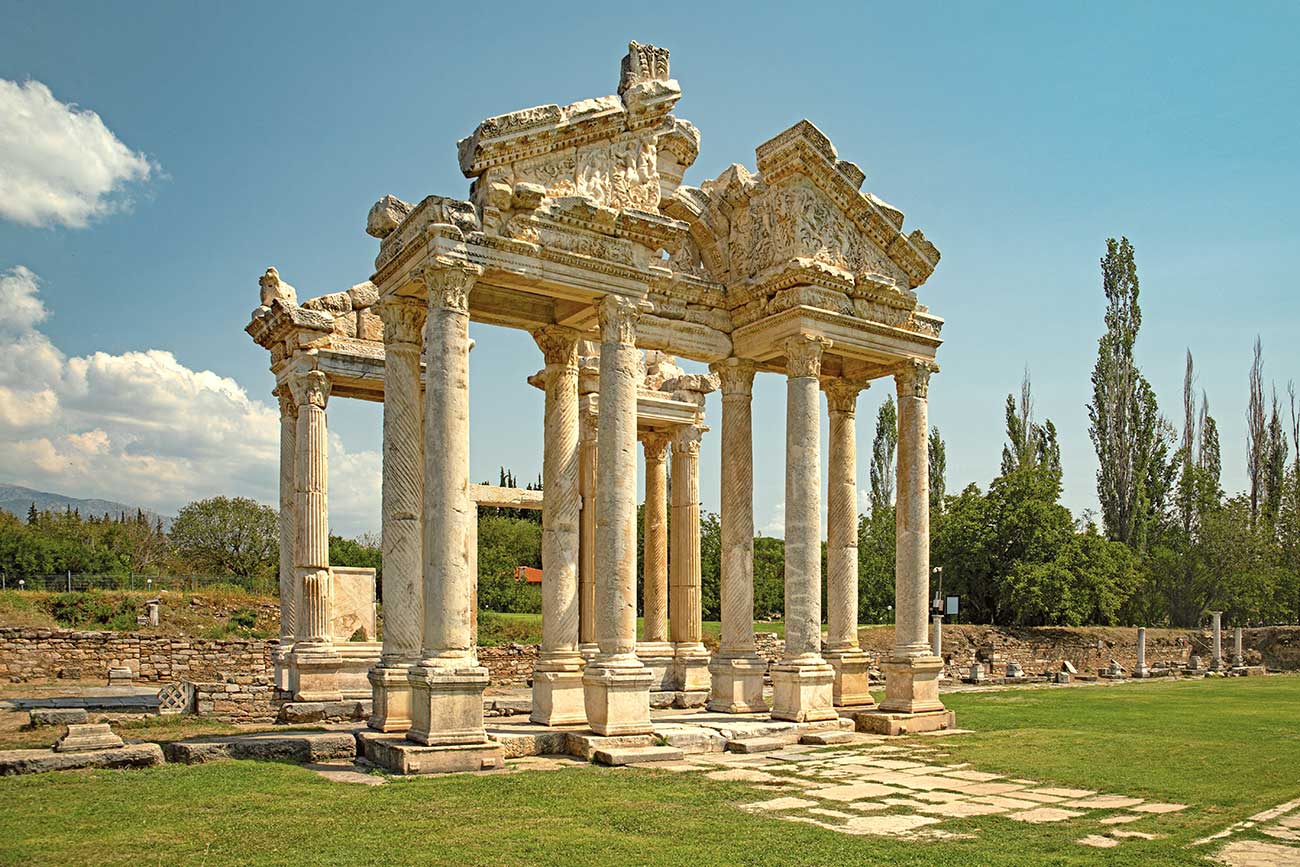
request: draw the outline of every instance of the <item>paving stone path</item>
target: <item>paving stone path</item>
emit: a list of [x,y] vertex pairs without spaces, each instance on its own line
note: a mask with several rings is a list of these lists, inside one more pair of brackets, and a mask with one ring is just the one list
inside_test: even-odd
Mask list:
[[1217,833],[1197,841],[1194,846],[1213,845],[1228,841],[1216,853],[1217,860],[1232,867],[1293,867],[1300,864],[1300,798],[1260,812]]

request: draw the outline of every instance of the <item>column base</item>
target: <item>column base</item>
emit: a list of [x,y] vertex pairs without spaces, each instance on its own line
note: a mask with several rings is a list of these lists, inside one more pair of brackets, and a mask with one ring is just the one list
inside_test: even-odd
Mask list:
[[829,651],[824,654],[825,659],[835,670],[833,685],[833,705],[839,707],[869,708],[877,704],[869,689],[869,657],[859,649],[839,651]]
[[945,710],[939,698],[938,678],[943,669],[943,662],[932,655],[908,658],[895,658],[880,665],[886,680],[886,698],[878,705],[881,711],[900,713],[919,713]]
[[530,721],[537,724],[549,726],[558,726],[584,724],[586,720],[582,665],[580,660],[575,660],[572,664],[550,670],[535,669],[533,674],[532,701]]
[[274,669],[274,684],[276,689],[283,692],[289,692],[294,690],[292,672],[292,656],[293,644],[282,642],[272,650],[272,658]]
[[382,663],[369,671],[368,678],[372,686],[372,712],[367,727],[380,732],[404,732],[410,729],[413,693],[409,678],[411,663]]
[[773,688],[773,701],[771,715],[773,719],[801,722],[835,719],[838,715],[833,706],[833,691],[834,669],[822,659],[805,662],[782,662],[772,666],[771,677]]
[[1151,670],[1147,665],[1135,667],[1130,677],[1141,679],[1142,678],[1149,678],[1151,675]]
[[485,743],[487,739],[484,727],[482,697],[489,682],[488,669],[475,665],[473,658],[467,658],[460,668],[432,666],[418,663],[410,669],[408,677],[412,690],[412,724],[405,737],[410,741],[429,746]]
[[292,656],[292,665],[295,674],[293,692],[296,701],[322,702],[343,701],[343,695],[339,687],[338,676],[342,658],[329,644],[305,647],[300,643],[295,646]]
[[605,661],[598,658],[588,665],[583,675],[584,701],[588,725],[600,736],[615,736],[652,733],[652,727],[649,715],[649,692],[653,677],[650,671],[633,658],[630,663]]
[[704,691],[710,689],[709,663],[712,657],[702,643],[696,642],[682,643],[674,645],[673,676],[674,688],[679,691]]
[[708,667],[711,681],[710,694],[707,706],[708,711],[726,713],[761,713],[769,711],[763,696],[763,678],[767,668],[767,662],[756,655],[726,657],[714,656]]
[[599,653],[599,646],[595,643],[580,643],[578,648],[579,654],[582,658],[584,665],[592,661]]
[[407,775],[486,771],[505,769],[505,750],[501,744],[491,741],[479,744],[428,746],[418,745],[398,735],[373,732],[362,732],[357,735],[360,751],[368,761],[395,773]]
[[674,668],[675,657],[673,644],[666,641],[646,641],[637,643],[636,650],[637,658],[650,670],[653,676],[651,690],[656,691],[671,691],[677,689]]

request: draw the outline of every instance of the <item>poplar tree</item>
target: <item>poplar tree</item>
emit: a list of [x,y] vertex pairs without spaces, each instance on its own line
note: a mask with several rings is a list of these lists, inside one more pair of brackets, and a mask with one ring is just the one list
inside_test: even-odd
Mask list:
[[942,438],[938,426],[933,426],[930,431],[928,439],[929,473],[929,493],[930,509],[932,517],[943,512],[946,489],[946,446]]
[[892,506],[894,498],[896,465],[895,458],[898,441],[897,412],[892,394],[879,409],[873,443],[870,468],[871,498],[871,508],[873,516]]

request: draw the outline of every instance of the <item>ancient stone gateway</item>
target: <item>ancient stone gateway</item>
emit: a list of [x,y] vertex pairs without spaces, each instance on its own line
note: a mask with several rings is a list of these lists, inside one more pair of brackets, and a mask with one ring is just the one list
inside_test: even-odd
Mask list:
[[[300,698],[337,696],[352,679],[329,630],[333,575],[326,553],[325,406],[331,395],[383,401],[384,641],[369,655],[375,730],[392,733],[393,763],[436,769],[471,767],[491,750],[481,709],[487,675],[475,652],[476,506],[512,494],[469,484],[468,367],[470,321],[528,330],[545,365],[530,381],[545,391],[543,488],[543,644],[534,679],[532,721],[545,725],[585,724],[599,735],[649,733],[651,689],[707,690],[710,710],[734,713],[768,712],[753,631],[753,491],[751,389],[756,374],[785,375],[787,383],[785,526],[786,652],[772,668],[772,718],[802,722],[834,718],[838,707],[872,708],[864,658],[857,641],[855,401],[872,380],[892,376],[898,397],[896,640],[877,714],[881,731],[917,730],[951,723],[936,690],[941,663],[930,651],[927,608],[929,570],[927,395],[942,324],[914,294],[935,268],[940,254],[918,229],[904,235],[902,212],[861,189],[865,175],[806,120],[757,147],[757,174],[736,164],[697,189],[680,183],[698,153],[699,132],[670,113],[681,95],[665,49],[631,43],[615,95],[491,116],[458,145],[460,168],[472,181],[468,200],[430,196],[413,206],[388,195],[370,210],[367,231],[381,240],[373,277],[349,290],[302,302],[271,268],[248,332],[270,351],[282,409],[280,686]],[[701,643],[698,462],[705,393],[721,390],[722,639],[712,659]],[[821,642],[819,390],[826,391],[830,415],[827,588],[829,639]],[[640,439],[646,456],[645,641],[636,638],[636,449]],[[684,375],[673,357],[708,363],[712,375]],[[672,504],[665,502],[666,473],[672,472]]]

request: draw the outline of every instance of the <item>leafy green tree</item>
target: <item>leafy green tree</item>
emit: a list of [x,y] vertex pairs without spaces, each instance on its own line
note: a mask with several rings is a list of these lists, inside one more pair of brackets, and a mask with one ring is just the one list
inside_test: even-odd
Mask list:
[[754,541],[754,589],[755,593],[754,614],[756,620],[769,620],[781,617],[784,612],[784,543],[782,539],[759,536]]
[[248,578],[273,574],[277,568],[279,531],[276,510],[246,498],[215,497],[190,503],[181,509],[172,527],[170,538],[179,555],[191,568],[204,573]]
[[858,524],[859,602],[858,621],[863,624],[880,624],[892,622],[890,607],[894,602],[895,578],[895,510],[892,505],[881,508],[870,515],[860,515]]
[[541,567],[541,526],[535,522],[527,519],[492,515],[480,515],[478,522],[478,573],[479,589],[478,604],[481,609],[503,612],[540,612],[540,589],[514,577],[516,568],[522,566]]
[[898,443],[897,410],[892,394],[879,409],[875,431],[870,465],[871,509],[873,513],[893,506],[895,486],[896,462],[895,457]]
[[943,512],[946,493],[946,446],[937,426],[932,426],[928,439],[929,469],[929,489],[931,520]]
[[329,556],[331,565],[339,566],[376,569],[376,579],[382,578],[382,548],[379,539],[365,536],[355,539],[351,539],[331,534],[329,538]]

